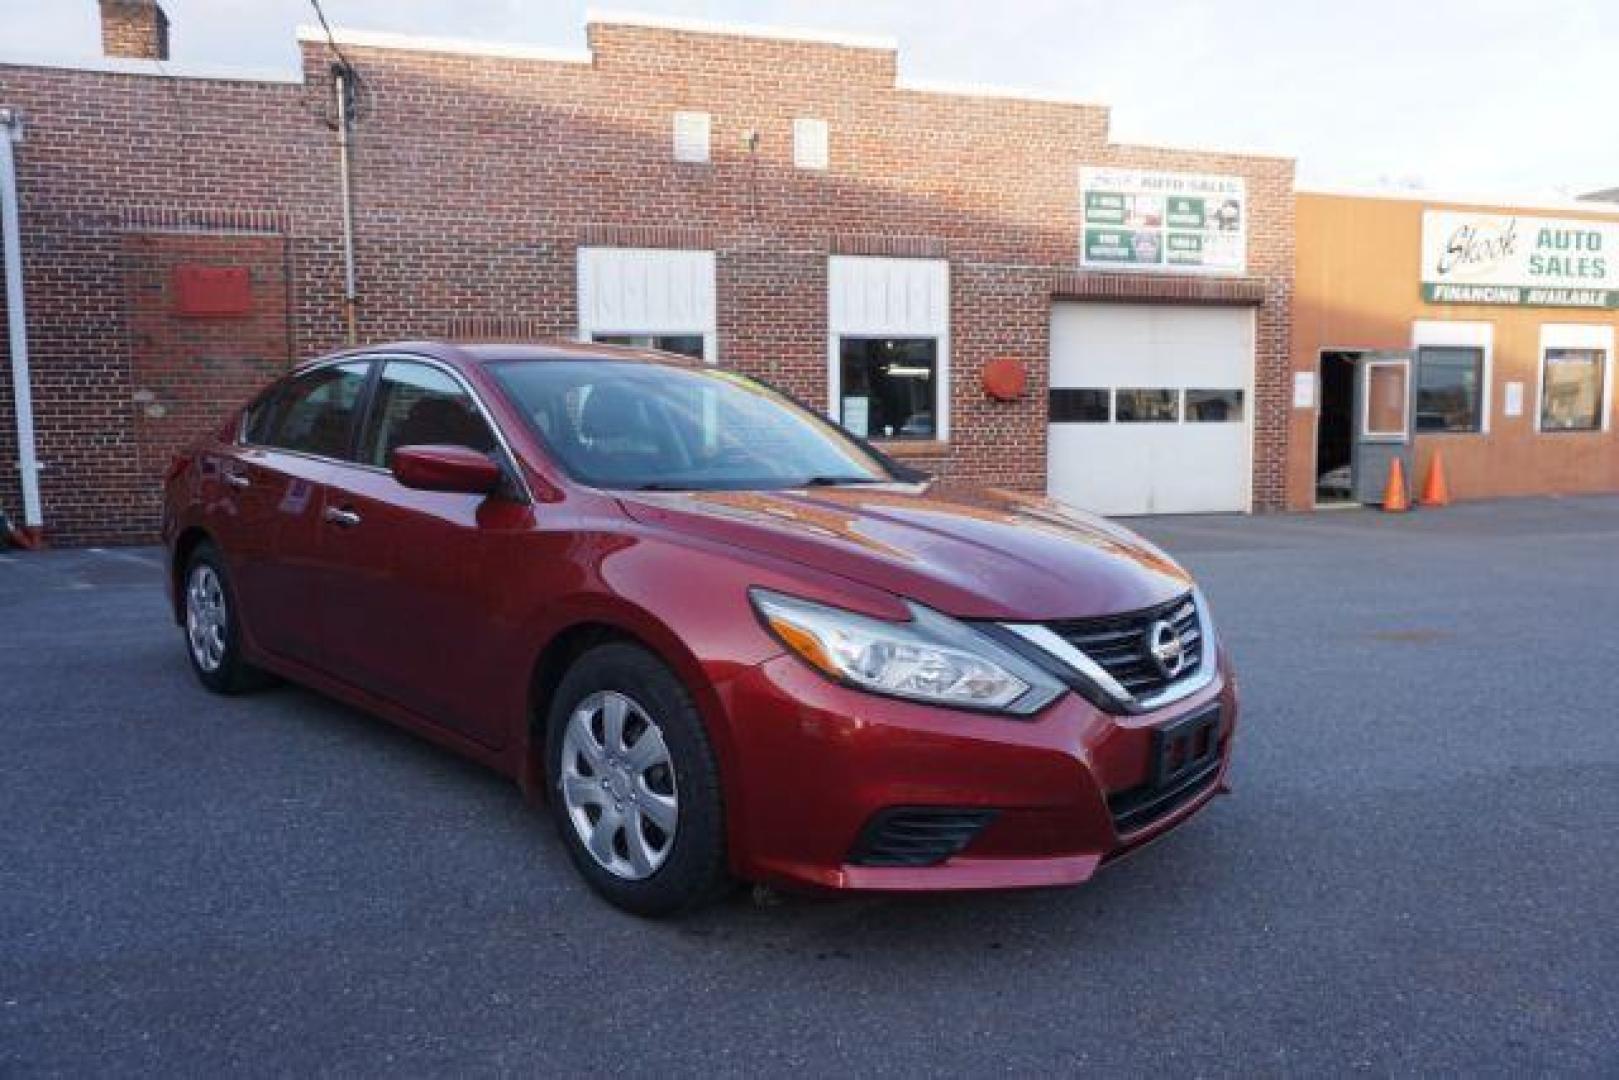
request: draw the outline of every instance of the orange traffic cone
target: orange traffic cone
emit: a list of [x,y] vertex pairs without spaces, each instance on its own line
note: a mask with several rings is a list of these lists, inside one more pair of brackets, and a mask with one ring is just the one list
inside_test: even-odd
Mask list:
[[1421,506],[1438,507],[1449,506],[1450,498],[1441,453],[1436,450],[1430,460],[1419,502]]
[[1381,508],[1386,512],[1403,512],[1409,509],[1409,504],[1401,459],[1395,456],[1391,461],[1388,478]]

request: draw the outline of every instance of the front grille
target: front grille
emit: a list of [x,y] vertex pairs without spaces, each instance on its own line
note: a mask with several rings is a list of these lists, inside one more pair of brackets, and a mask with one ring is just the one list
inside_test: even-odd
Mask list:
[[[1196,674],[1202,665],[1204,648],[1196,604],[1192,595],[1188,594],[1168,603],[1143,611],[1091,619],[1057,621],[1047,624],[1051,631],[1095,662],[1136,699],[1149,698]],[[1168,623],[1178,636],[1185,654],[1183,666],[1173,675],[1167,675],[1150,651],[1149,634],[1158,622]]]
[[963,850],[995,816],[994,810],[938,808],[890,808],[875,815],[867,825],[849,858],[851,864],[879,867],[920,867],[938,864]]

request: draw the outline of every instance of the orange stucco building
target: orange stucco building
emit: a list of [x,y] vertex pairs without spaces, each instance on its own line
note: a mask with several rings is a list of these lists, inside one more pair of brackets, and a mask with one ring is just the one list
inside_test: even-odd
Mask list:
[[1296,210],[1296,288],[1292,334],[1293,377],[1286,489],[1288,507],[1302,510],[1334,502],[1376,501],[1387,478],[1389,456],[1399,453],[1416,485],[1436,451],[1441,451],[1454,498],[1619,491],[1619,436],[1614,429],[1614,338],[1619,319],[1619,207],[1582,203],[1543,207],[1487,205],[1416,198],[1299,192]]

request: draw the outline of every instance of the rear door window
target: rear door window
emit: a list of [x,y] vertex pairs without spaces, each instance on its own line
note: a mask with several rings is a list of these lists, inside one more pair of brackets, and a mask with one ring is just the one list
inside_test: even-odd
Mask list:
[[282,392],[286,387],[285,382],[277,382],[259,395],[245,411],[241,427],[241,441],[248,444],[264,445],[271,429]]
[[341,460],[349,458],[358,408],[371,367],[370,361],[354,361],[322,367],[291,379],[273,399],[275,404],[264,416],[255,415],[249,427],[249,439],[274,448]]

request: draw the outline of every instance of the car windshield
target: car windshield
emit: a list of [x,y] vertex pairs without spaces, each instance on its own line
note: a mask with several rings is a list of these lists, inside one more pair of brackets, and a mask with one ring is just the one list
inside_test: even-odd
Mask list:
[[639,490],[735,490],[886,482],[893,479],[876,456],[829,424],[757,382],[731,372],[597,359],[585,361],[516,361],[491,364],[495,376],[557,460],[573,477],[597,487]]

